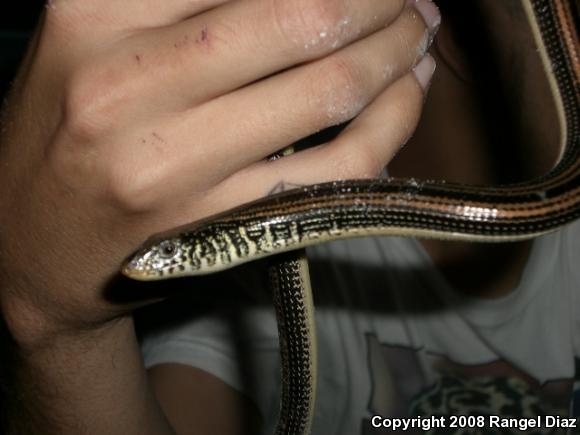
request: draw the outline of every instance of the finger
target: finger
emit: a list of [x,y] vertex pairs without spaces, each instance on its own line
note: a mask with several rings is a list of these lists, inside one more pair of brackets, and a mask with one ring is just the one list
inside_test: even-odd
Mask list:
[[[425,39],[425,24],[408,10],[395,24],[334,54],[339,59],[322,59],[262,81],[183,113],[160,116],[153,124],[150,119],[138,129],[140,135],[120,133],[110,143],[133,143],[139,146],[115,148],[106,153],[107,158],[120,162],[130,162],[129,168],[115,165],[114,178],[120,178],[120,186],[137,186],[138,194],[131,193],[128,197],[144,204],[157,201],[162,190],[171,191],[178,196],[189,193],[189,186],[210,189],[249,165],[253,165],[272,152],[328,126],[355,115],[402,71],[406,71],[415,59],[426,47],[418,42]],[[199,162],[219,162],[219,165],[200,166]],[[125,188],[118,194],[127,197]],[[224,122],[227,115],[233,122]],[[149,168],[145,173],[141,168]]]
[[342,179],[355,179],[376,177],[411,135],[419,120],[424,98],[423,86],[426,88],[436,65],[432,57],[428,55],[415,68],[416,74],[410,73],[397,81],[382,94],[334,140],[326,144],[271,162],[262,161],[236,174],[223,182],[216,191],[215,197],[223,201],[215,207],[224,209],[259,198],[271,192],[273,188],[285,185],[290,187],[313,184]]
[[166,26],[171,25],[219,6],[233,0],[165,0],[161,2],[157,0],[112,0],[103,4],[104,11],[112,17],[123,17],[128,28],[146,28]]
[[95,27],[104,30],[105,26],[109,31],[128,30],[133,30],[158,27],[170,25],[209,10],[232,0],[165,0],[161,2],[157,0],[102,0],[97,2],[90,0],[48,0],[46,6],[49,13],[53,15],[68,14],[72,13],[91,22],[91,31],[95,32]]
[[[188,161],[182,157],[191,154],[188,140],[191,136],[191,131],[206,131],[207,137],[196,137],[202,143],[213,143],[212,148],[204,151],[204,158],[210,158],[228,165],[227,172],[233,173],[298,140],[330,126],[344,122],[355,116],[390,84],[407,72],[425,52],[429,35],[422,20],[416,18],[414,10],[407,10],[394,24],[325,58],[286,72],[213,101],[194,111],[199,127],[193,126],[186,117],[182,125],[172,127],[177,146],[173,152],[174,156],[181,156],[180,163]],[[213,120],[218,120],[224,112],[237,121],[228,125],[208,129]]]
[[[147,92],[159,108],[166,104],[180,103],[182,109],[210,99],[290,67],[325,55],[366,36],[392,22],[402,11],[404,0],[302,0],[298,1],[276,0],[250,0],[231,2],[173,26],[148,33],[137,39],[124,55],[132,59],[135,54],[134,50],[139,49],[139,68],[126,72],[133,80],[141,74],[147,79],[154,75],[155,80],[146,80]],[[170,110],[177,110],[173,105]]]

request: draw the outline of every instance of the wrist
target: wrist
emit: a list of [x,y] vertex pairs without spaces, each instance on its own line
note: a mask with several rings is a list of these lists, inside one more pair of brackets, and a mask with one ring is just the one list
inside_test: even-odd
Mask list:
[[35,341],[32,346],[28,339],[23,343],[6,343],[2,349],[4,355],[2,397],[6,425],[10,430],[6,433],[42,433],[77,434],[79,427],[84,427],[87,434],[98,434],[103,433],[128,435],[150,433],[161,434],[172,433],[150,391],[141,358],[131,316],[127,316],[88,331],[69,330],[48,334],[45,342]]
[[[101,339],[110,334],[115,334],[115,330],[126,327],[127,322],[132,323],[132,318],[130,314],[115,317],[95,316],[95,318],[108,319],[96,321],[82,315],[80,310],[73,301],[54,301],[38,296],[38,292],[26,291],[0,286],[0,308],[3,325],[3,333],[16,348],[28,352],[35,352],[52,346],[69,345],[74,346],[75,341],[79,343]],[[93,311],[99,311],[96,306]]]

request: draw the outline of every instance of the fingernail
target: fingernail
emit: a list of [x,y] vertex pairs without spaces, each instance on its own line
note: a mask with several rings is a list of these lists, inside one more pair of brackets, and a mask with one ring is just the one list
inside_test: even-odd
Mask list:
[[431,55],[427,54],[415,67],[413,70],[416,78],[424,92],[427,93],[433,75],[436,67],[436,63],[434,59]]
[[441,15],[438,8],[432,0],[411,0],[410,3],[413,3],[418,12],[421,14],[429,30],[432,35],[436,32],[441,22]]

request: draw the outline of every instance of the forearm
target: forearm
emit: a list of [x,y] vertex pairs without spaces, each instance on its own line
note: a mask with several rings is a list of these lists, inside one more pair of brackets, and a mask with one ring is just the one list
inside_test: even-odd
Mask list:
[[2,395],[4,432],[10,435],[39,434],[124,434],[170,434],[174,433],[150,390],[134,332],[132,318],[126,317],[98,330],[86,331],[54,337],[42,344],[30,347],[10,339],[4,340],[2,353],[9,362],[4,366]]

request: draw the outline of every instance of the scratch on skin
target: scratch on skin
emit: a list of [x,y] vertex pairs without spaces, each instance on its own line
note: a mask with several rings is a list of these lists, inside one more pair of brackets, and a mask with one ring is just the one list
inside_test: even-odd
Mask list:
[[187,44],[189,40],[189,36],[187,35],[185,35],[182,40],[175,43],[174,44],[174,48],[178,48]]
[[138,53],[136,56],[135,54],[135,60],[138,62],[136,63],[141,63],[141,57]]
[[200,35],[195,41],[197,44],[201,44],[208,45],[209,43],[209,36],[208,29],[207,25],[204,25],[201,30]]
[[163,143],[166,143],[164,139],[158,134],[156,132],[152,132],[152,136],[159,141]]
[[302,188],[306,186],[307,185],[286,182],[284,181],[280,181],[271,189],[267,196],[271,196],[279,193],[291,190]]

